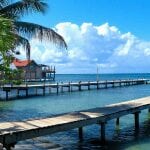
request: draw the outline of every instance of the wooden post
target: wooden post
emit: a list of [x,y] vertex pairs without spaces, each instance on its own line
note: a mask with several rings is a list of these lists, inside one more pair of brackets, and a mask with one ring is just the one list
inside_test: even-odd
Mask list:
[[51,87],[49,85],[49,93],[51,93]]
[[140,110],[139,112],[135,112],[134,114],[135,120],[135,129],[138,130],[139,128],[139,116]]
[[[73,89],[71,84],[69,85],[72,87],[70,87],[71,89],[71,93]],[[71,82],[72,84],[72,81]]]
[[61,82],[61,92],[63,92],[63,82]]
[[119,126],[119,118],[117,118],[116,121],[116,126]]
[[150,107],[148,110],[148,113],[150,113]]
[[68,92],[71,92],[71,88],[70,81],[68,87],[69,85],[68,89]]
[[57,95],[59,92],[59,84],[57,82]]
[[44,84],[43,91],[43,96],[45,96],[45,86]]
[[99,89],[99,81],[97,81],[97,89]]
[[105,141],[105,125],[106,123],[105,122],[101,122],[101,142],[104,143],[105,143],[106,139]]
[[9,144],[5,144],[2,146],[8,150],[11,150],[15,148],[16,143],[13,143]]
[[28,86],[26,82],[25,92],[26,90],[26,97],[28,97]]
[[81,82],[80,80],[78,84],[80,85],[78,85],[79,89],[80,92],[81,90]]
[[79,129],[79,139],[82,140],[83,138],[83,128],[81,127],[79,127],[78,131]]
[[107,83],[108,85],[107,81],[107,79],[105,83],[105,88],[107,88]]
[[113,80],[112,85],[113,89],[115,87],[114,83],[115,84]]
[[120,88],[121,86],[121,79],[120,81]]
[[28,87],[26,90],[26,97],[28,97]]
[[37,87],[35,88],[36,92],[35,90],[36,94],[37,97],[38,90],[37,92]]
[[54,65],[54,76],[53,80],[55,80],[55,76],[56,70]]
[[9,97],[8,94],[9,91],[8,90],[4,91],[6,92],[6,99],[7,101]]
[[17,89],[17,98],[19,98],[19,89]]
[[90,90],[90,81],[88,81],[88,90]]

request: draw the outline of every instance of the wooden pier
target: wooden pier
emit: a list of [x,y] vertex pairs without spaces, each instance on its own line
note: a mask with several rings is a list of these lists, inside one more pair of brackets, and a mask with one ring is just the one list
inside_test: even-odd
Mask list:
[[104,81],[99,81],[89,82],[91,81],[85,82],[80,82],[82,81],[76,82],[61,83],[49,84],[46,83],[42,84],[36,84],[30,85],[32,84],[26,85],[9,85],[1,86],[0,88],[4,93],[5,91],[5,97],[3,98],[0,97],[0,99],[9,100],[9,99],[13,99],[11,96],[11,92],[14,91],[15,91],[16,95],[14,98],[20,98],[21,96],[20,92],[24,92],[24,97],[28,97],[30,96],[29,91],[30,89],[34,89],[35,91],[36,92],[32,92],[32,96],[36,96],[40,94],[39,93],[38,90],[42,90],[42,95],[50,94],[52,90],[56,92],[58,95],[58,93],[66,91],[69,92],[85,90],[89,90],[93,88],[99,89],[113,87],[118,87],[134,85],[144,84],[148,84],[149,82],[149,80],[147,79],[135,79],[133,80],[122,80]]
[[49,135],[55,133],[69,130],[77,128],[79,131],[79,138],[83,138],[83,127],[86,126],[90,125],[95,124],[99,125],[101,128],[100,132],[101,142],[105,142],[106,138],[105,133],[106,128],[106,124],[109,120],[116,119],[116,125],[120,124],[119,123],[119,118],[126,115],[131,114],[135,115],[134,116],[135,132],[136,130],[138,131],[140,127],[139,122],[139,115],[142,110],[146,109],[150,110],[150,97],[147,97],[134,100],[119,103],[108,105],[104,107],[95,108],[86,110],[68,113],[42,119],[39,119],[15,122],[1,122],[0,125],[0,143],[2,143],[7,149],[8,150],[16,144],[17,142],[22,141],[28,139],[35,138],[41,136]]

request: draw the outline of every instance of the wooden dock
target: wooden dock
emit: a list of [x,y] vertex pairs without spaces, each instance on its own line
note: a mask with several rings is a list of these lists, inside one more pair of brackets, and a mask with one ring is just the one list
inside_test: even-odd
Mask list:
[[85,82],[80,82],[82,81],[76,82],[61,83],[49,84],[46,83],[42,84],[36,84],[30,85],[32,84],[26,85],[28,84],[22,85],[9,85],[1,86],[0,88],[4,93],[5,91],[5,97],[3,98],[0,97],[0,99],[9,100],[7,99],[12,99],[11,94],[12,90],[16,94],[14,98],[20,98],[21,96],[20,92],[24,92],[24,97],[28,97],[30,96],[29,91],[34,88],[35,92],[32,92],[32,96],[36,96],[40,94],[39,90],[42,90],[42,95],[50,94],[52,91],[52,90],[56,92],[54,93],[58,93],[57,94],[61,92],[68,91],[66,92],[80,91],[84,89],[85,91],[85,89],[89,90],[93,88],[99,89],[113,87],[119,87],[126,86],[143,84],[147,84],[149,81],[149,79],[135,79],[133,80],[122,80],[104,81],[99,81],[89,82],[91,81]]
[[79,137],[82,138],[83,136],[83,127],[86,126],[94,124],[101,126],[101,141],[105,143],[105,126],[108,121],[114,119],[116,119],[116,124],[119,124],[119,118],[124,115],[133,114],[134,116],[135,129],[138,131],[139,129],[139,117],[140,111],[144,110],[145,109],[150,109],[150,97],[144,97],[146,98],[142,98],[134,100],[108,105],[104,107],[95,108],[91,109],[63,114],[56,116],[55,116],[48,118],[32,120],[15,122],[1,122],[0,125],[0,143],[2,143],[7,149],[8,150],[18,142],[24,140],[34,138],[41,136],[48,135],[59,132],[64,131],[70,130],[76,128],[80,129],[79,130]]

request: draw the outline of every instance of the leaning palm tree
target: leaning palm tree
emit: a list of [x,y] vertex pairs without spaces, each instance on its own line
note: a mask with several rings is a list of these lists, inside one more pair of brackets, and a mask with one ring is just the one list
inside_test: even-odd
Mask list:
[[[26,53],[29,60],[30,58],[30,46],[29,39],[33,37],[37,38],[42,41],[42,40],[46,40],[45,39],[53,43],[62,47],[67,48],[67,45],[65,41],[62,36],[57,33],[53,30],[49,28],[36,24],[28,22],[25,22],[21,21],[21,17],[22,17],[25,15],[30,15],[30,14],[39,12],[40,13],[45,13],[46,10],[48,6],[46,5],[48,4],[43,1],[45,0],[17,0],[19,1],[13,0],[0,0],[0,15],[2,15],[2,16],[12,20],[14,25],[14,33],[16,37],[15,47],[22,45],[26,51]],[[14,52],[15,52],[14,48],[13,51]]]

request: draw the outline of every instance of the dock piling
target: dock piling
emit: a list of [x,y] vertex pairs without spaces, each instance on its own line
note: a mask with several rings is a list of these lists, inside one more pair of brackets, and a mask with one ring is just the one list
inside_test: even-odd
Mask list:
[[26,90],[26,97],[28,97],[28,87]]
[[5,93],[6,91],[6,100],[10,99],[9,98],[8,93],[10,91],[6,90]]
[[101,125],[101,142],[104,143],[105,143],[106,139],[105,138],[105,128],[106,122],[102,122],[100,123]]
[[140,111],[134,113],[135,121],[135,130],[139,130],[139,117]]
[[88,90],[90,90],[90,81],[88,81]]
[[78,84],[80,85],[78,85],[79,89],[80,92],[81,90],[81,82],[80,80]]
[[68,86],[68,92],[71,92],[71,86],[69,81]]
[[[74,89],[74,87],[77,87],[78,92],[79,91],[83,90],[81,88],[86,86],[89,91],[92,87],[99,89],[102,88],[107,88],[123,86],[131,85],[146,84],[146,80],[147,82],[150,80],[146,79],[142,80],[143,79],[136,80],[138,79],[130,80],[116,80],[106,81],[108,80],[103,81],[99,81],[89,82],[91,81],[85,82],[86,81],[82,82],[81,81],[71,83],[73,82],[64,83],[62,82],[61,84],[57,83],[51,84],[45,84],[45,82],[42,84],[24,86],[26,85],[16,85],[11,87],[5,86],[2,87],[2,90],[6,93],[5,96],[5,100],[8,100],[9,96],[9,92],[13,91],[11,90],[16,90],[15,98],[16,97],[20,98],[19,97],[20,91],[24,91],[26,95],[26,97],[30,96],[29,92],[31,88],[34,88],[36,90],[34,94],[34,96],[38,95],[38,94],[37,90],[40,89],[44,90],[42,92],[43,95],[47,94],[46,93],[46,88],[49,88],[49,93],[51,93],[51,89],[53,88],[56,89],[57,95],[60,92],[69,91],[67,92],[72,92]],[[64,89],[67,88],[67,90]],[[60,87],[60,91],[59,89]],[[10,96],[11,98],[11,95]]]
[[59,83],[57,83],[57,95],[59,92]]
[[17,89],[17,98],[19,98],[19,89]]
[[81,127],[78,128],[79,132],[79,139],[82,140],[83,138],[83,128]]
[[99,81],[97,81],[97,91],[99,88]]
[[61,92],[63,92],[63,82],[61,82]]
[[118,117],[116,120],[116,126],[119,126],[120,121]]
[[107,79],[105,83],[105,88],[107,88]]

